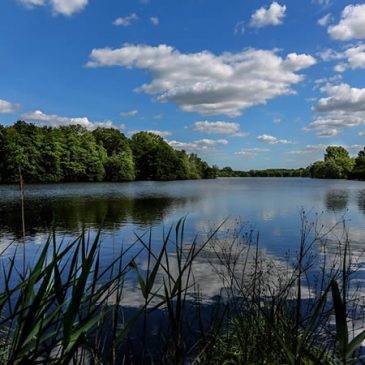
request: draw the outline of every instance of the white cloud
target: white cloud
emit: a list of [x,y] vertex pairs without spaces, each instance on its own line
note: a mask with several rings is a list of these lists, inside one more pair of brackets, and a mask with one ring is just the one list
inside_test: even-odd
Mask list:
[[330,22],[331,24],[332,19],[332,15],[333,14],[329,13],[327,14],[321,18],[319,19],[317,23],[321,26],[327,26]]
[[315,131],[320,136],[327,137],[336,135],[345,128],[350,128],[365,125],[365,88],[356,88],[344,83],[337,85],[327,84],[321,88],[321,91],[327,94],[327,95],[319,100],[315,108],[318,114],[316,118],[304,129],[307,131]]
[[45,0],[19,0],[21,4],[22,4],[27,7],[31,8],[39,6],[41,6],[45,5]]
[[324,129],[319,129],[317,132],[317,136],[322,137],[333,137],[339,134],[339,130],[335,128],[326,128]]
[[[313,145],[308,145],[303,148],[304,149],[293,150],[286,153],[290,154],[294,154],[298,155],[307,154],[316,154],[320,152],[324,152],[328,146],[338,146],[335,144],[317,144]],[[364,146],[356,144],[352,145],[349,145],[341,144],[341,146],[348,150],[359,150],[364,148]]]
[[157,17],[150,17],[150,22],[151,20],[152,25],[157,26],[159,25],[159,18]]
[[341,81],[343,77],[339,74],[334,75],[329,77],[326,77],[315,80],[315,84],[318,85],[316,86],[330,83],[336,83]]
[[230,122],[218,121],[214,122],[204,121],[198,121],[194,123],[194,130],[197,131],[205,133],[216,134],[221,134],[233,136],[242,137],[247,136],[247,133],[243,132],[240,131],[240,126],[238,123]]
[[253,157],[261,153],[269,152],[270,150],[271,149],[261,148],[244,148],[237,152],[235,152],[235,155],[240,155],[249,157]]
[[277,137],[270,135],[264,134],[259,136],[258,135],[257,140],[258,140],[265,143],[272,144],[291,144],[292,142],[288,140],[284,139],[278,139]]
[[339,63],[341,64],[337,64],[334,68],[334,72],[335,71],[339,73],[341,73],[345,71],[346,69],[347,68],[345,63]]
[[343,57],[347,59],[347,63],[346,68],[355,69],[361,69],[365,68],[365,44],[359,44],[359,45],[352,47],[348,48],[345,52],[342,53]]
[[364,145],[354,144],[355,145],[346,146],[345,144],[344,148],[346,148],[350,150],[362,150],[364,149]]
[[349,5],[344,8],[341,15],[341,19],[338,24],[329,27],[328,30],[329,35],[334,39],[338,40],[345,41],[353,39],[365,39],[365,4],[360,4],[358,5]]
[[312,3],[315,3],[321,6],[327,6],[331,4],[331,0],[312,0]]
[[353,45],[341,52],[338,52],[331,49],[327,49],[323,51],[319,54],[322,59],[327,62],[332,61],[339,61],[339,63],[334,67],[334,71],[342,73],[347,69],[365,69],[365,43],[360,43],[356,45]]
[[276,26],[282,24],[284,16],[285,18],[286,7],[285,5],[281,5],[277,2],[273,2],[268,8],[262,7],[257,10],[252,14],[250,22],[250,26],[253,27],[259,28],[267,26],[272,25]]
[[203,51],[198,53],[184,54],[171,47],[164,45],[154,47],[143,45],[132,45],[126,44],[122,48],[116,49],[107,48],[95,49],[91,52],[87,67],[105,67],[116,66],[145,69],[151,73],[152,81],[139,87],[137,91],[155,95],[160,102],[174,102],[185,112],[196,112],[207,115],[215,115],[222,114],[230,116],[236,116],[241,115],[242,111],[256,105],[264,104],[269,100],[281,95],[293,94],[292,85],[299,83],[303,80],[303,76],[295,72],[315,64],[316,60],[311,55],[290,53],[286,58],[280,57],[275,51],[250,49],[237,53],[224,53],[218,56],[208,51]]
[[136,117],[138,115],[139,111],[137,110],[129,110],[131,111],[122,112],[120,113],[121,117],[127,119],[125,118],[129,118]]
[[200,139],[202,140],[198,140],[191,142],[182,142],[173,140],[168,142],[172,147],[179,150],[183,150],[191,152],[197,151],[201,151],[213,149],[218,146],[223,146],[228,144],[228,141],[224,139],[212,140],[214,139]]
[[94,129],[98,127],[114,128],[112,121],[98,122],[94,122],[90,121],[87,117],[64,117],[56,115],[52,115],[46,114],[39,110],[35,110],[37,111],[27,113],[22,116],[22,119],[29,122],[35,122],[44,125],[54,127],[64,126],[71,125],[80,125],[90,130]]
[[131,25],[131,24],[139,19],[137,14],[135,13],[133,13],[125,17],[119,17],[112,23],[117,26],[122,26],[126,27]]
[[88,0],[50,0],[50,2],[52,6],[54,12],[57,13],[64,15],[69,16],[84,9],[88,4]]
[[282,121],[281,117],[275,117],[273,121],[274,124],[280,124]]
[[356,112],[361,111],[361,112],[365,111],[365,89],[353,88],[347,84],[343,83],[338,85],[326,85],[321,90],[327,93],[328,97],[320,99],[316,108],[317,111],[321,112],[344,111]]
[[290,154],[300,155],[303,154],[312,154],[317,153],[321,151],[324,151],[327,146],[328,148],[328,145],[322,144],[317,144],[315,145],[308,145],[303,148],[303,149],[294,150],[287,152]]
[[358,136],[365,136],[365,131],[360,131],[359,133],[358,131]]
[[20,107],[20,105],[19,104],[15,104],[5,100],[0,99],[0,113],[3,114],[8,113],[12,113],[19,109]]
[[169,131],[153,130],[148,130],[148,132],[155,134],[162,137],[163,138],[165,138],[171,135],[172,133]]
[[337,60],[341,57],[339,57],[339,53],[331,49],[328,48],[318,53],[318,56],[324,61],[328,61]]
[[241,22],[236,23],[234,30],[234,34],[242,34],[240,35],[244,34],[245,30],[245,22],[243,21],[239,21]]
[[27,7],[30,8],[38,6],[43,6],[47,5],[51,6],[53,13],[57,14],[61,14],[66,16],[70,16],[74,14],[83,10],[88,4],[88,0],[20,0],[21,3]]

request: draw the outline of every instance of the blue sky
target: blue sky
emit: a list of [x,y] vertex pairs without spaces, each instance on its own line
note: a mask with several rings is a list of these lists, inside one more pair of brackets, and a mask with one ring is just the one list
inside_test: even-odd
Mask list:
[[1,0],[0,6],[0,115],[2,123],[9,124],[19,119],[42,125],[60,125],[80,123],[91,129],[98,125],[113,125],[129,135],[138,130],[151,130],[161,134],[172,146],[197,153],[209,161],[222,167],[228,165],[238,169],[304,166],[322,157],[325,146],[332,144],[346,145],[353,155],[364,145],[365,125],[365,4],[338,0],[284,0],[280,1],[210,0]]

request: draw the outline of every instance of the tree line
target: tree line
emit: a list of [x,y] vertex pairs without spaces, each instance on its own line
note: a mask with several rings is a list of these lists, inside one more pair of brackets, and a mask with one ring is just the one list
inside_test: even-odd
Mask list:
[[234,170],[230,167],[224,167],[218,171],[219,177],[309,177],[309,168],[288,169],[278,168],[274,168],[259,170],[240,171]]
[[306,177],[326,179],[346,179],[365,180],[365,148],[358,153],[357,157],[351,157],[348,151],[343,146],[328,146],[325,152],[323,161],[317,161],[305,168],[291,169],[280,169],[276,168],[262,170],[236,171],[229,167],[224,167],[218,171],[218,176],[223,177]]
[[323,161],[317,161],[306,168],[292,169],[274,169],[239,171],[226,167],[219,169],[214,166],[210,166],[196,155],[173,149],[161,136],[148,132],[139,132],[128,138],[119,130],[112,128],[100,128],[90,131],[78,125],[56,127],[41,127],[18,120],[14,125],[8,126],[0,125],[0,183],[18,183],[20,171],[24,180],[29,183],[85,182],[102,181],[117,182],[139,180],[164,180],[209,179],[219,177],[299,177],[353,179],[365,180],[365,148],[359,152],[357,157],[351,157],[346,149],[340,146],[327,146]]
[[147,132],[139,132],[128,138],[119,130],[112,128],[100,128],[90,131],[79,125],[75,125],[56,127],[41,127],[18,120],[14,125],[8,126],[0,125],[0,183],[18,183],[20,171],[24,180],[29,183],[88,182],[95,182],[106,181],[115,182],[139,180],[174,180],[215,178],[217,174],[217,168],[210,166],[195,154],[188,154],[184,151],[175,150],[160,136]]

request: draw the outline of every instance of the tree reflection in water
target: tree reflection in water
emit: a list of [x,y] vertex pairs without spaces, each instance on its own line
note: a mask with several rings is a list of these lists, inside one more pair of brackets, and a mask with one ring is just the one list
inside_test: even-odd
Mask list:
[[[104,229],[111,229],[119,227],[126,223],[132,223],[141,226],[150,226],[162,222],[167,215],[173,210],[181,207],[198,199],[190,196],[191,197],[143,197],[139,198],[99,197],[76,197],[56,199],[28,199],[25,205],[26,227],[28,236],[37,233],[49,232],[52,227],[59,231],[70,233],[78,232],[84,226],[96,228],[102,225]],[[21,225],[20,204],[12,202],[12,204],[0,205],[0,226],[3,231],[10,232],[19,239],[21,235]]]
[[333,190],[329,190],[326,195],[325,198],[325,205],[328,211],[332,211],[339,212],[343,211],[347,208],[349,201],[349,194],[347,190],[341,189],[337,189]]

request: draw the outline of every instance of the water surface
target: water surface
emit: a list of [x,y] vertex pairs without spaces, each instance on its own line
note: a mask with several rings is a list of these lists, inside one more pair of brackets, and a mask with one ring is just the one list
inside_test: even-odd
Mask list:
[[[355,246],[359,253],[365,248],[365,182],[338,180],[321,180],[302,178],[223,178],[214,180],[159,182],[103,183],[87,183],[44,185],[27,185],[25,192],[26,249],[30,257],[44,242],[52,228],[56,230],[57,235],[66,239],[77,235],[83,227],[94,229],[103,226],[103,259],[105,263],[111,260],[120,245],[133,241],[135,232],[142,232],[152,226],[157,245],[163,228],[167,228],[183,216],[187,216],[187,238],[198,232],[204,232],[225,219],[239,219],[246,223],[247,229],[253,228],[260,232],[260,242],[269,254],[281,259],[288,251],[293,252],[298,248],[300,229],[300,211],[305,210],[311,219],[320,219],[322,224],[332,225],[345,218]],[[17,186],[0,186],[0,249],[10,242],[20,242],[21,234],[21,220],[19,191]]]

